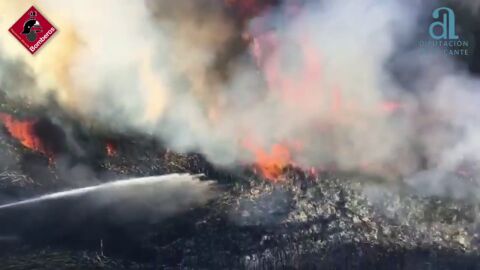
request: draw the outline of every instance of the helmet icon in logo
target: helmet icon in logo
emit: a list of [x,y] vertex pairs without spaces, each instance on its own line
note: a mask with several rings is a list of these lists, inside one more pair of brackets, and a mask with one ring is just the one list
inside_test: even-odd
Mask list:
[[57,31],[55,27],[33,6],[32,6],[9,28],[9,32],[29,51],[32,55],[36,53]]
[[34,42],[37,38],[37,33],[43,32],[42,31],[41,26],[39,22],[36,18],[37,14],[34,10],[30,14],[30,19],[25,22],[24,25],[23,29],[22,34],[24,34],[30,42]]

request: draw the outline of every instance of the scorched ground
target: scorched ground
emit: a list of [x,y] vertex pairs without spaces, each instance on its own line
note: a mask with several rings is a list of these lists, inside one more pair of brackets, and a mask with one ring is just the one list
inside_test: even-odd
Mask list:
[[[227,169],[215,168],[196,153],[180,154],[164,149],[160,143],[135,134],[125,135],[85,128],[61,112],[44,115],[25,105],[14,111],[10,102],[2,99],[2,133],[0,146],[3,157],[0,188],[2,202],[8,202],[56,191],[91,184],[91,181],[109,181],[120,176],[144,176],[165,174],[175,172],[201,173],[219,182],[218,196],[206,205],[163,220],[151,219],[148,215],[122,222],[118,222],[108,217],[110,212],[122,210],[122,204],[107,205],[101,209],[90,209],[82,198],[50,205],[38,213],[31,209],[3,214],[1,221],[4,225],[15,224],[18,230],[7,235],[0,232],[1,269],[149,269],[370,269],[377,268],[400,269],[475,269],[479,267],[478,252],[477,205],[467,200],[448,200],[430,196],[413,195],[409,192],[394,192],[395,188],[358,180],[367,177],[338,172],[319,172],[305,171],[293,166],[282,167],[278,182],[266,181],[265,175],[249,166]],[[73,218],[69,213],[72,207],[81,214]],[[468,184],[472,176],[465,176],[462,181]],[[77,151],[80,144],[85,151]]]

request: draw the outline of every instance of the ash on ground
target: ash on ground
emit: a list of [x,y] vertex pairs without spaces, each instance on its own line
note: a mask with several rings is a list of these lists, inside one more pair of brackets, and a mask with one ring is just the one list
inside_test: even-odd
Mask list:
[[[4,131],[0,137],[2,159],[0,177],[0,201],[6,202],[89,184],[76,181],[82,177],[91,179],[91,183],[105,182],[123,176],[142,176],[178,173],[206,174],[206,178],[217,180],[220,186],[218,197],[205,205],[157,222],[150,221],[118,224],[98,213],[92,213],[77,224],[71,220],[67,224],[49,219],[43,224],[28,224],[30,229],[9,235],[0,235],[0,269],[480,269],[478,222],[478,202],[469,198],[449,198],[432,194],[416,194],[402,187],[389,186],[384,183],[373,183],[337,173],[327,172],[313,175],[295,168],[287,168],[278,183],[270,183],[247,168],[217,169],[198,154],[181,154],[163,149],[159,143],[138,136],[116,137],[76,130],[73,124],[69,132],[63,129],[65,140],[54,158],[48,157],[26,148]],[[115,150],[104,151],[106,140],[115,145]],[[78,145],[91,151],[74,151]]]

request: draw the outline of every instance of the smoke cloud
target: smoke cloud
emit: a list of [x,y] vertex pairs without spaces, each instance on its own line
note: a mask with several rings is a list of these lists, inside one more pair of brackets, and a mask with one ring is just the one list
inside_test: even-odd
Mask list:
[[[455,59],[434,48],[418,49],[417,42],[426,35],[428,27],[424,16],[429,18],[434,1],[369,0],[365,1],[285,1],[250,19],[235,17],[232,8],[219,1],[96,1],[68,2],[57,0],[45,0],[37,7],[60,31],[34,58],[9,35],[0,35],[0,88],[11,96],[44,104],[52,94],[61,106],[86,122],[122,131],[135,131],[155,136],[177,151],[198,151],[218,165],[256,162],[256,148],[267,151],[279,143],[288,149],[291,161],[300,166],[328,167],[333,165],[341,170],[358,170],[376,173],[391,178],[408,176],[422,170],[439,168],[443,171],[454,170],[466,160],[480,160],[478,88],[479,82]],[[29,1],[16,2],[1,0],[0,8],[3,12],[1,24],[2,31],[29,7]]]

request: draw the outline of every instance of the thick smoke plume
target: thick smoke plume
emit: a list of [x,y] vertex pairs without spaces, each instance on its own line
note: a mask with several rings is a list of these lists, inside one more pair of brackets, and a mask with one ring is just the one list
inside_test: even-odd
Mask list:
[[[478,79],[470,75],[462,65],[435,48],[420,50],[416,43],[426,36],[432,8],[440,4],[433,1],[370,0],[364,1],[284,1],[251,18],[235,13],[235,7],[220,1],[209,0],[195,1],[75,1],[46,0],[36,5],[60,31],[34,58],[9,35],[0,35],[0,87],[11,96],[43,104],[53,96],[59,104],[88,123],[122,131],[135,131],[155,136],[177,151],[199,151],[219,166],[268,160],[272,151],[282,162],[319,168],[335,167],[344,170],[360,170],[392,178],[408,176],[422,170],[453,171],[466,160],[478,161],[480,150],[479,130]],[[2,31],[28,8],[31,1],[0,1]]]

